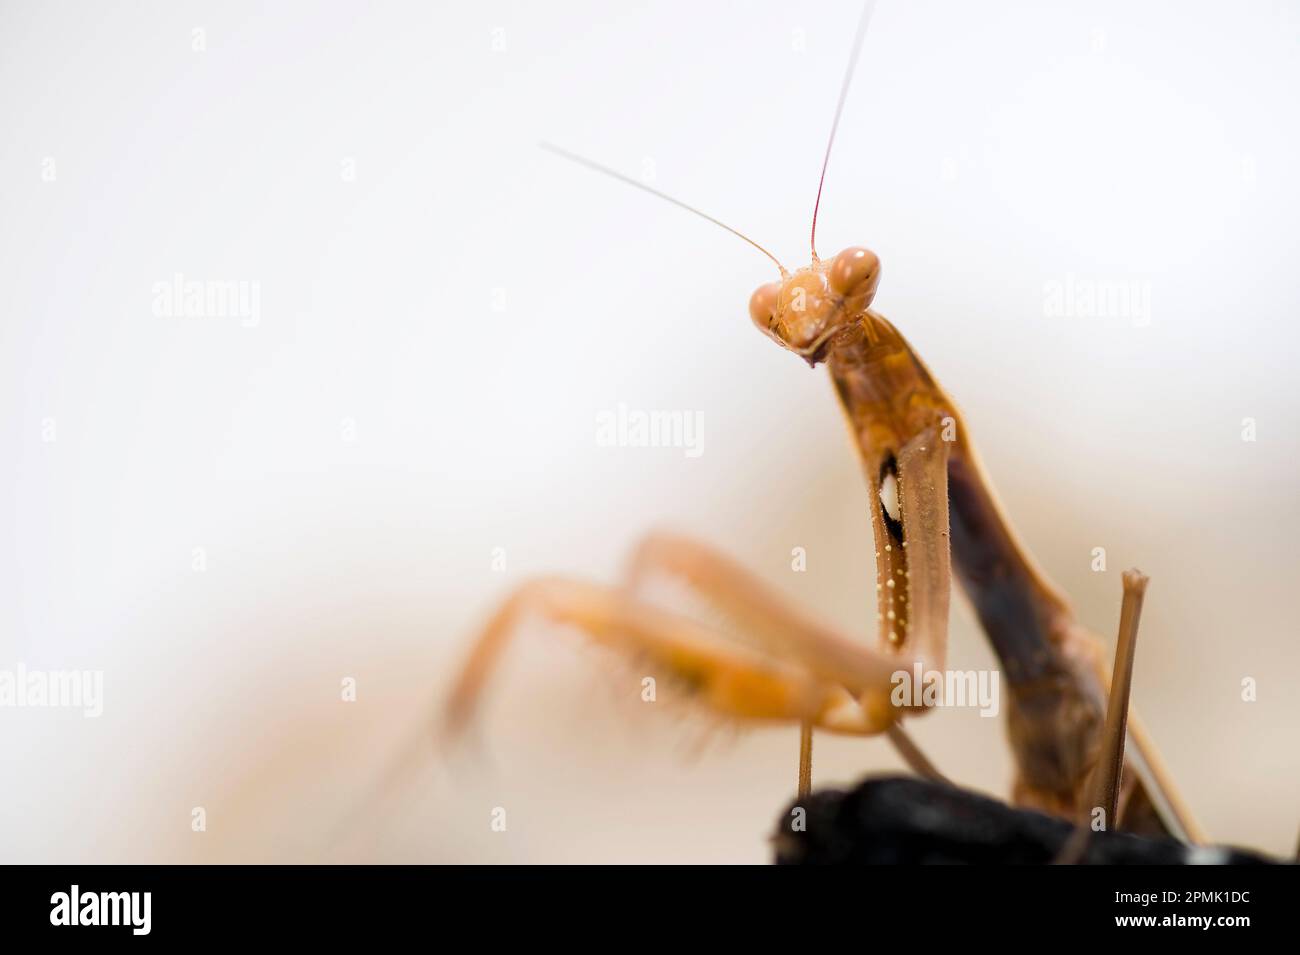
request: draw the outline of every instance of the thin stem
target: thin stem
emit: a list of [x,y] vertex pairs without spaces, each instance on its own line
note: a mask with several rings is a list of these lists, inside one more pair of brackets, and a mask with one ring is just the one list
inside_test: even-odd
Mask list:
[[1207,845],[1212,841],[1207,831],[1201,826],[1175,784],[1171,773],[1141,721],[1135,708],[1130,708],[1128,733],[1135,745],[1138,758],[1135,762],[1150,776],[1148,791],[1163,802],[1187,841],[1194,845]]
[[1123,573],[1123,595],[1116,653],[1102,738],[1102,748],[1094,782],[1092,806],[1105,810],[1105,824],[1108,829],[1115,828],[1118,818],[1118,806],[1123,766],[1129,701],[1138,627],[1148,578],[1135,568]]
[[797,797],[800,803],[804,802],[810,794],[811,790],[812,758],[812,736],[813,730],[811,722],[803,721],[800,727],[800,747],[798,788]]
[[887,731],[888,739],[910,768],[920,776],[937,782],[948,783],[949,781],[924,754],[898,722],[890,725]]

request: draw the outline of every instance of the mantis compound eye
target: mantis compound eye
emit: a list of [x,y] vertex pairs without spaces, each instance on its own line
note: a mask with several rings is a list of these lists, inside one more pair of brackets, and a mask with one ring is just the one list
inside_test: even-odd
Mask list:
[[758,328],[765,333],[769,332],[776,313],[776,309],[781,283],[774,282],[760,286],[752,295],[749,304],[749,310],[751,319]]
[[861,307],[868,305],[874,296],[880,278],[880,262],[877,256],[869,250],[859,247],[851,247],[839,253],[832,262],[828,271],[829,284],[836,293],[843,296],[864,299]]

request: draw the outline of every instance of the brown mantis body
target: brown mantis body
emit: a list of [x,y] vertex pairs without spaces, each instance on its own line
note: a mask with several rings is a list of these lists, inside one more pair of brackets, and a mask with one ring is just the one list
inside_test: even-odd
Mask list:
[[[802,725],[800,793],[809,785],[812,728],[851,734],[887,733],[911,765],[926,775],[937,775],[900,729],[901,720],[925,708],[892,704],[893,675],[919,664],[923,671],[942,671],[945,662],[951,573],[954,568],[998,657],[1009,690],[1008,731],[1017,766],[1013,801],[1078,820],[1093,806],[1108,691],[1101,642],[1078,625],[1066,601],[1038,570],[1006,520],[955,406],[899,331],[871,307],[880,279],[880,260],[866,249],[851,248],[824,262],[815,254],[815,210],[812,263],[756,290],[750,301],[750,317],[764,334],[811,364],[827,365],[860,456],[870,493],[879,617],[874,647],[835,633],[779,599],[746,570],[701,543],[658,534],[637,549],[624,588],[550,579],[526,584],[507,601],[481,634],[447,704],[448,725],[454,729],[465,721],[522,612],[538,611],[553,621],[574,625],[599,643],[639,658],[715,710],[738,719],[784,720]],[[1116,807],[1128,827],[1202,838],[1174,791],[1134,716],[1128,726],[1138,745]],[[734,635],[641,601],[637,589],[648,575],[665,572],[683,579],[734,623]],[[554,150],[657,195],[663,194],[586,160]],[[838,120],[852,71],[851,64],[836,114]]]

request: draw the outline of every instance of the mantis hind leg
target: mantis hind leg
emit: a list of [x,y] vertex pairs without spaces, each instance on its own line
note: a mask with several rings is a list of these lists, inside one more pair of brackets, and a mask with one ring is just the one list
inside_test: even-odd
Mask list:
[[[480,633],[456,681],[444,711],[443,731],[453,734],[464,726],[482,697],[492,672],[522,620],[530,615],[579,628],[590,640],[625,655],[640,656],[698,701],[729,717],[797,722],[801,727],[801,788],[810,785],[811,727],[852,735],[885,733],[913,770],[933,778],[942,778],[896,723],[903,712],[889,700],[892,674],[911,663],[897,655],[884,655],[851,640],[817,622],[778,596],[753,574],[711,548],[684,537],[656,533],[637,547],[622,588],[555,578],[538,579],[519,588],[499,608]],[[678,577],[735,625],[732,633],[640,600],[636,593],[655,571]]]
[[[705,601],[769,651],[795,659],[834,680],[839,670],[838,660],[865,653],[887,662],[892,672],[904,665],[902,658],[860,646],[808,616],[745,567],[710,546],[687,536],[658,532],[643,539],[630,560],[625,580],[630,590],[637,591],[654,575],[661,574],[684,581]],[[883,728],[891,744],[914,773],[938,781],[947,781],[904,730],[899,720],[890,718]],[[800,733],[799,780],[800,799],[811,789],[812,724],[804,723]],[[885,706],[883,696],[862,701],[862,706]]]
[[[505,601],[481,632],[454,685],[444,711],[444,732],[454,735],[465,726],[481,698],[492,672],[521,621],[529,615],[541,616],[551,623],[574,626],[594,642],[626,656],[644,659],[653,673],[681,693],[724,715],[745,720],[808,721],[833,726],[843,732],[879,732],[884,726],[871,726],[861,712],[852,712],[853,697],[839,684],[825,680],[808,667],[736,641],[698,621],[634,599],[622,589],[557,578],[543,578],[523,585]],[[869,658],[846,664],[842,675],[864,679],[875,675]]]

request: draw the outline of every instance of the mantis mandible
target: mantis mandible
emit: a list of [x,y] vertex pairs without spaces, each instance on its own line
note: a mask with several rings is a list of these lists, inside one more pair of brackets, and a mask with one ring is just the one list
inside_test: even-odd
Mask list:
[[[649,661],[706,705],[736,719],[787,721],[801,726],[799,793],[810,790],[812,730],[865,735],[886,733],[910,765],[925,776],[940,776],[901,728],[902,719],[925,712],[925,707],[891,702],[891,677],[901,670],[943,671],[945,662],[951,577],[954,569],[1000,662],[1009,700],[1008,733],[1017,768],[1012,801],[1076,820],[1086,817],[1100,766],[1108,682],[1101,642],[1078,623],[1064,596],[1046,579],[1012,529],[980,462],[959,409],[896,327],[872,307],[881,277],[881,262],[868,248],[850,247],[825,260],[816,251],[816,221],[831,150],[872,9],[868,3],[859,24],[823,161],[811,227],[809,265],[789,272],[771,253],[728,225],[634,179],[556,147],[544,148],[674,203],[734,233],[774,261],[781,278],[757,289],[749,300],[749,316],[762,334],[811,365],[827,367],[861,461],[868,488],[875,551],[878,622],[873,646],[834,632],[784,601],[739,564],[690,538],[657,534],[642,543],[633,556],[624,588],[549,577],[527,583],[508,598],[480,634],[446,704],[447,728],[463,726],[522,613],[528,610],[581,630],[599,644]],[[1117,806],[1126,827],[1204,841],[1138,720],[1130,713],[1127,728],[1133,746]],[[653,572],[681,577],[734,623],[743,639],[639,599],[637,587]]]

